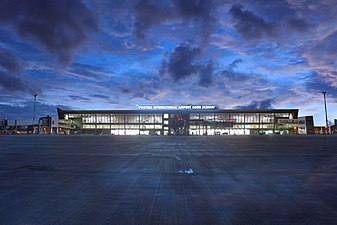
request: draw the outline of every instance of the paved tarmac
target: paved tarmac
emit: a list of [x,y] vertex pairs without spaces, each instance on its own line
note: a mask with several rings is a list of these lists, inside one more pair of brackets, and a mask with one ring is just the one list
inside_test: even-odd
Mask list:
[[228,224],[239,225],[330,225],[337,224],[337,136],[192,136],[186,137],[134,136],[38,136],[2,135],[0,139],[0,225],[47,225],[52,224],[65,225],[108,224],[148,224],[159,225],[163,224],[202,225]]

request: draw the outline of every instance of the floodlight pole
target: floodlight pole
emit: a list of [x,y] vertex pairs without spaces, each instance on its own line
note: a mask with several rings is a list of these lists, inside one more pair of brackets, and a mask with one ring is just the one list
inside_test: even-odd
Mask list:
[[326,91],[321,92],[323,93],[324,99],[325,112],[326,122],[326,129],[327,129],[325,133],[329,134],[328,118],[327,112],[326,97]]
[[36,98],[38,94],[34,94],[34,110],[33,117],[33,121],[35,121],[36,105]]

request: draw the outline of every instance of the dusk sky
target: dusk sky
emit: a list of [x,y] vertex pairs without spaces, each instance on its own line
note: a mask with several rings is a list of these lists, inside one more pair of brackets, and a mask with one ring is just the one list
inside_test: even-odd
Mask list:
[[324,125],[324,108],[322,91],[327,91],[329,121],[337,117],[337,5],[335,0],[281,0],[277,1],[257,0],[234,1],[230,0],[166,0],[162,1],[130,0],[97,0],[93,1],[67,0],[0,0],[0,117],[11,119],[31,119],[33,115],[33,94],[38,93],[37,116],[56,115],[56,106],[65,109],[136,109],[136,104],[149,105],[160,105],[213,104],[225,109],[246,108],[300,108],[300,115],[314,115],[316,125]]

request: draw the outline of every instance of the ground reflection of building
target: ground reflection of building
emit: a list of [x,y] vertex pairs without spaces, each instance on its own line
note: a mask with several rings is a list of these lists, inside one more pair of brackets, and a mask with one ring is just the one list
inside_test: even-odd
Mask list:
[[236,110],[212,109],[206,109],[152,109],[130,110],[66,110],[58,109],[59,125],[59,133],[103,134],[124,135],[238,135],[261,134],[298,134],[298,109],[254,109],[250,110],[246,109]]

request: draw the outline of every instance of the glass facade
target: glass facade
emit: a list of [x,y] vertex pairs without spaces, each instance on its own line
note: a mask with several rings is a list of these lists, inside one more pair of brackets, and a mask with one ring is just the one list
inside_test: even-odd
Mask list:
[[171,111],[160,111],[152,112],[151,110],[139,112],[130,110],[125,110],[121,111],[117,110],[113,111],[92,111],[88,112],[84,111],[66,111],[58,110],[59,119],[64,124],[74,124],[68,127],[71,133],[82,133],[124,135],[239,135],[262,134],[296,134],[298,123],[297,117],[298,113],[298,109],[290,109],[288,110],[211,110],[203,111],[199,110]]

